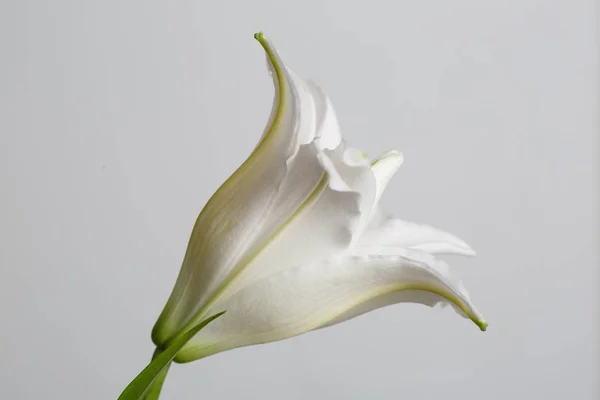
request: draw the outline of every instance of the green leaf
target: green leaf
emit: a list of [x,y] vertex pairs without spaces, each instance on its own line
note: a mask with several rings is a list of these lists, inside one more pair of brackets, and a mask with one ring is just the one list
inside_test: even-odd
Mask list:
[[225,310],[204,320],[184,334],[178,337],[170,343],[170,345],[154,358],[150,363],[125,389],[117,400],[141,400],[150,387],[164,369],[168,367],[177,354],[185,345],[191,339],[203,328],[211,322],[225,313]]
[[[160,374],[156,377],[154,381],[146,391],[145,394],[142,398],[144,400],[158,400],[160,396],[161,391],[169,369],[172,362],[163,368]],[[157,357],[162,353],[161,349],[157,348],[154,353],[152,359],[153,361]]]

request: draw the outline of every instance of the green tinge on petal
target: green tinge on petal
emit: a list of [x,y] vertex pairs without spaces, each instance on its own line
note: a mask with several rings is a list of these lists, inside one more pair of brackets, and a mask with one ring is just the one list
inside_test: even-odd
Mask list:
[[[394,285],[387,288],[378,290],[369,294],[350,304],[345,308],[344,312],[348,311],[366,302],[390,293],[410,290],[417,291],[425,291],[437,295],[453,304],[459,309],[474,323],[479,327],[481,331],[486,331],[489,324],[473,311],[470,306],[449,290],[443,290],[432,285],[413,283],[401,283],[403,284]],[[336,318],[342,313],[338,312],[336,315],[327,318],[318,325],[319,326],[325,325]],[[309,329],[310,330],[314,329],[317,327]]]
[[376,185],[376,193],[374,202],[376,208],[382,195],[389,182],[402,164],[404,159],[402,153],[396,150],[391,150],[382,154],[371,163],[371,169],[375,177]]
[[397,159],[401,165],[403,158],[403,153],[397,150],[393,149],[382,154],[375,159],[371,162],[371,166],[374,166],[378,164],[383,161],[385,161],[389,159]]
[[[215,204],[222,201],[223,194],[237,185],[240,177],[246,169],[265,153],[275,139],[284,119],[284,109],[289,101],[290,92],[286,88],[286,77],[283,69],[284,67],[275,50],[263,33],[259,32],[253,36],[262,46],[275,73],[276,79],[278,101],[275,107],[275,114],[266,133],[251,154],[245,161],[221,186],[209,200],[200,214],[193,231],[188,248],[192,245],[194,231],[200,227],[196,226],[205,212]],[[187,285],[179,294],[172,293],[152,330],[152,340],[157,345],[166,345],[168,338],[179,332],[184,332],[192,327],[202,319],[207,311],[218,300],[225,288],[220,288],[207,300],[205,305],[190,318],[188,318],[184,326],[180,326],[173,320],[182,319],[182,312],[178,305],[186,295]],[[223,286],[227,286],[229,282],[225,282]],[[174,290],[178,289],[177,282]],[[226,230],[222,227],[223,233]]]
[[272,45],[262,32],[254,33],[254,38],[261,44],[274,71],[276,76],[277,87],[279,99],[277,106],[276,114],[268,131],[263,140],[264,141],[274,136],[273,134],[278,127],[283,115],[282,109],[284,109],[288,94],[286,90],[284,90],[286,79],[282,63]]
[[327,325],[341,315],[369,301],[388,294],[403,291],[425,291],[436,295],[446,300],[462,311],[481,331],[486,331],[489,324],[464,301],[450,291],[430,285],[421,283],[400,283],[373,291],[336,308],[335,314],[321,314],[317,311],[311,317],[319,316],[305,321],[299,321],[295,329],[275,334],[272,332],[267,335],[256,339],[254,343],[239,344],[232,336],[225,337],[223,341],[218,341],[210,343],[198,344],[187,348],[176,356],[174,362],[179,363],[187,363],[238,347],[241,347],[258,343],[264,343],[283,340],[306,333]]
[[482,321],[480,321],[476,322],[481,331],[486,331],[488,326],[488,322],[484,320]]
[[457,296],[454,293],[438,290],[435,288],[425,286],[421,288],[416,287],[411,290],[422,290],[430,292],[442,297],[451,302],[461,310],[470,319],[479,327],[481,331],[487,331],[488,323],[478,315],[474,313],[470,307]]

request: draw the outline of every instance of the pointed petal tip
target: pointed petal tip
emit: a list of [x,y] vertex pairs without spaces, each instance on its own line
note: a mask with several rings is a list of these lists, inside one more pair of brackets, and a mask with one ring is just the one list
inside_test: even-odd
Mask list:
[[272,68],[270,72],[274,72],[277,75],[279,80],[283,79],[283,74],[282,70],[284,67],[284,65],[280,58],[276,49],[266,35],[262,32],[258,32],[254,34],[254,38],[259,42],[266,54],[268,62]]
[[[437,252],[431,248],[432,254],[437,254],[458,255],[468,257],[474,257],[477,255],[476,251],[463,240],[453,235],[445,233],[450,240],[446,243],[446,248],[439,248]],[[417,248],[420,246],[416,246]]]
[[488,326],[488,322],[484,320],[478,320],[480,321],[475,321],[475,322],[478,326],[482,332],[484,332],[486,331]]
[[462,310],[466,315],[474,324],[478,326],[481,331],[484,332],[487,330],[488,326],[488,322],[484,319],[483,315],[479,313],[477,309],[475,309],[471,304],[468,311],[465,309]]
[[463,240],[459,238],[456,238],[458,242],[462,248],[464,256],[473,257],[477,255],[476,251],[468,244]]
[[469,257],[474,257],[477,255],[476,251],[467,245],[466,245],[464,249],[463,250],[463,255]]
[[261,46],[262,46],[268,54],[271,50],[271,48],[270,41],[262,31],[254,34],[254,39],[258,41]]

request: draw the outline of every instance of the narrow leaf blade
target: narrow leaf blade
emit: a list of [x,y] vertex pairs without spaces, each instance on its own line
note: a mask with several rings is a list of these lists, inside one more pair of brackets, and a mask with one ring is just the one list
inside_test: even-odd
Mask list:
[[173,341],[166,349],[150,362],[150,363],[125,389],[117,400],[141,400],[152,384],[161,373],[171,362],[188,341],[192,339],[199,331],[211,322],[225,313],[225,310],[204,320],[184,334]]

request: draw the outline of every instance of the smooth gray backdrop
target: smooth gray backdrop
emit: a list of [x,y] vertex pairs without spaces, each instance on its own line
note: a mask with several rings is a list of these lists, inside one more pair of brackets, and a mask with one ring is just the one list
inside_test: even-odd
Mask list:
[[478,258],[449,260],[491,325],[485,334],[447,309],[403,305],[386,308],[337,326],[278,343],[240,349],[172,368],[164,389],[163,399],[528,399],[599,399],[599,218],[598,51],[594,2],[585,0],[221,1],[49,1],[3,0],[0,13],[0,399],[113,399],[145,365],[152,354],[149,332],[174,283],[193,223],[210,194],[243,160],[259,138],[269,113],[273,90],[262,51],[251,35],[261,29],[271,37],[287,63],[301,75],[319,81],[334,101],[346,139],[372,156],[393,147],[404,151],[406,162],[383,198],[385,208],[406,219],[428,223],[460,235],[478,251]]

